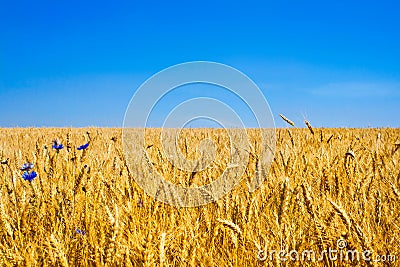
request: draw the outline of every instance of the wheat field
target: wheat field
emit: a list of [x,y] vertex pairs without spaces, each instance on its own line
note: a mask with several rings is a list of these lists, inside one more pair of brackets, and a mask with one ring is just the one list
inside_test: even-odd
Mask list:
[[[277,130],[275,158],[261,188],[249,193],[249,180],[255,176],[255,163],[260,147],[254,146],[240,184],[229,194],[213,203],[198,207],[179,208],[160,202],[149,196],[135,183],[135,179],[145,176],[140,165],[128,169],[122,146],[122,130],[101,128],[26,129],[0,129],[0,266],[399,266],[400,248],[400,129],[320,129],[294,128]],[[230,152],[226,149],[226,132],[216,129],[192,129],[182,133],[185,142],[180,143],[181,150],[189,158],[194,159],[200,155],[196,148],[203,137],[210,137],[217,142],[216,156],[212,168],[193,173],[177,170],[167,160],[157,137],[158,129],[147,129],[147,151],[156,170],[169,181],[187,186],[199,186],[217,178],[226,167]],[[332,261],[324,251],[334,249],[342,253],[347,250],[368,251],[372,260],[340,258]],[[21,165],[31,162],[37,175],[31,182],[22,178]],[[302,257],[302,252],[313,250],[318,257],[308,259]],[[57,139],[65,148],[58,150],[52,148],[52,139]],[[251,140],[257,141],[257,130],[247,130]],[[76,150],[85,143],[91,144],[86,149]],[[340,240],[346,247],[338,248]]]

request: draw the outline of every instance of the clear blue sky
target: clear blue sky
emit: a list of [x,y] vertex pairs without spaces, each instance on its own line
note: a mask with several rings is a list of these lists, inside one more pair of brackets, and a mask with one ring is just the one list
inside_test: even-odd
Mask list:
[[378,127],[385,126],[400,127],[400,4],[396,1],[239,1],[166,1],[159,3],[152,1],[0,1],[0,127],[23,126],[121,126],[126,108],[135,90],[151,75],[174,64],[197,60],[215,61],[230,65],[245,73],[258,84],[269,102],[278,127],[285,126],[277,115],[282,112],[300,126],[304,117],[317,127]]

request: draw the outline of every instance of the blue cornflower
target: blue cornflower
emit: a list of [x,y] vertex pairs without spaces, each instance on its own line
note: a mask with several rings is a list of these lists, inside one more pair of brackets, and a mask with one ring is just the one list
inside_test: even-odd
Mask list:
[[87,144],[82,145],[77,148],[79,150],[83,150],[87,148],[88,148],[89,144],[90,143],[85,143]]
[[35,178],[37,177],[37,173],[34,171],[30,172],[26,171],[22,174],[22,177],[23,179],[28,181],[30,182]]
[[64,148],[65,147],[61,144],[55,145],[57,144],[53,144],[52,148],[58,150],[60,150]]
[[76,232],[78,234],[85,235],[86,233],[84,230],[76,229],[75,233]]
[[64,147],[59,141],[55,140],[53,142],[52,148],[57,150],[58,151],[64,148]]
[[32,163],[24,163],[22,167],[19,169],[23,171],[28,171],[34,167],[34,164]]

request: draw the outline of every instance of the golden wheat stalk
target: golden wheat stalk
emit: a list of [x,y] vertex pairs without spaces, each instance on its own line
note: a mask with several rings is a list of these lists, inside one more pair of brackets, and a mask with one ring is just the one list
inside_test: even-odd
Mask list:
[[305,123],[308,128],[313,135],[314,135],[314,131],[313,128],[310,123],[306,120],[305,119]]
[[282,114],[279,114],[279,115],[285,122],[294,127],[295,127],[295,125],[293,121],[292,121]]
[[304,203],[306,207],[307,211],[311,216],[313,218],[315,217],[313,205],[313,201],[310,195],[310,193],[306,186],[303,184],[301,184],[303,196]]
[[341,219],[344,224],[349,228],[347,229],[351,229],[353,225],[351,218],[350,218],[345,210],[339,205],[333,201],[329,199],[328,200],[335,210]]
[[166,240],[166,234],[164,231],[161,235],[160,248],[160,266],[165,266],[166,260],[165,250]]
[[351,158],[355,159],[355,155],[354,151],[350,150],[348,150],[345,155],[348,156],[353,157]]
[[400,141],[396,141],[395,145],[394,143],[395,148],[393,153],[395,153],[399,148],[400,150]]
[[218,218],[217,217],[217,221],[221,223],[226,227],[231,229],[232,230],[237,234],[240,236],[244,235],[243,234],[239,226],[233,222],[231,221]]
[[63,246],[57,238],[52,234],[50,236],[50,240],[53,245],[54,250],[56,254],[59,259],[59,262],[61,266],[65,267],[69,266],[67,258],[64,252],[64,248]]
[[280,197],[280,204],[278,208],[278,224],[280,225],[282,221],[282,220],[286,214],[286,212],[288,208],[289,202],[288,204],[289,192],[288,194],[289,188],[288,190],[289,184],[289,178],[286,178],[282,186],[282,191]]
[[293,148],[295,145],[293,136],[290,130],[288,128],[288,132],[292,145]]

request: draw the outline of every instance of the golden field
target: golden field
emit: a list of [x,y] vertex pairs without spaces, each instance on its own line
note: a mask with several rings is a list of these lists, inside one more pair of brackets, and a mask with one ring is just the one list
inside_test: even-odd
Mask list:
[[[314,129],[314,135],[307,129],[277,129],[275,159],[260,189],[250,193],[248,189],[249,182],[255,175],[255,163],[260,146],[254,146],[241,182],[230,194],[210,204],[192,208],[180,208],[162,203],[149,196],[135,183],[135,179],[146,176],[142,167],[128,168],[124,156],[121,138],[122,130],[101,128],[27,129],[0,129],[0,266],[7,266],[222,266],[400,266],[400,129]],[[195,159],[200,155],[196,149],[203,138],[209,137],[218,143],[213,168],[191,173],[178,170],[168,162],[160,145],[157,129],[147,130],[146,150],[155,169],[169,181],[186,186],[196,186],[208,183],[220,176],[228,163],[229,151],[226,147],[227,138],[224,130],[200,129],[185,130],[182,135],[185,141],[178,144],[189,159]],[[337,250],[336,255],[347,251],[370,252],[372,261],[345,258],[331,259],[324,250]],[[32,182],[24,180],[20,168],[26,162],[32,162],[38,175]],[[52,139],[58,139],[65,147],[58,152],[52,148]],[[316,258],[302,258],[302,251],[315,251]],[[248,130],[250,140],[256,144],[257,130]],[[77,146],[90,142],[86,150],[77,150]],[[340,250],[339,241],[346,245]]]

